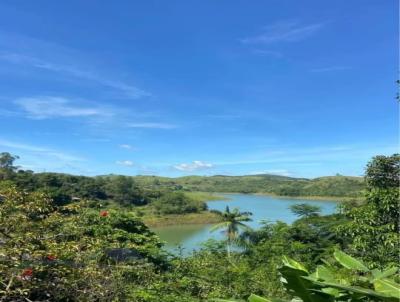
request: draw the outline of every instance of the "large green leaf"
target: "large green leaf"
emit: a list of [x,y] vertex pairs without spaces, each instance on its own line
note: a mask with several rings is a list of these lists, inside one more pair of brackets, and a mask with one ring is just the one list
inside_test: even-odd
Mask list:
[[386,269],[386,270],[382,272],[378,270],[373,270],[372,272],[373,276],[373,280],[375,281],[381,279],[389,277],[397,273],[398,269],[397,267],[391,267],[393,268]]
[[356,270],[364,272],[368,272],[369,270],[362,262],[339,250],[335,250],[334,255],[335,259],[344,267],[352,270]]
[[306,273],[308,273],[308,270],[300,263],[286,256],[283,256],[283,262],[284,266],[286,266],[293,269],[300,270]]
[[379,279],[374,282],[374,287],[376,291],[390,297],[396,298],[400,299],[400,285],[397,283],[391,280],[387,279]]
[[320,265],[318,266],[317,267],[316,272],[313,274],[317,279],[327,281],[335,281],[335,279],[334,272],[326,266]]
[[252,293],[248,299],[249,302],[272,302],[274,301],[266,298],[264,298],[253,294]]
[[230,300],[224,299],[214,298],[216,299],[212,299],[211,301],[216,302],[243,302],[243,300]]
[[[261,297],[257,295],[253,294],[251,294],[248,299],[248,302],[289,302],[287,301],[286,301],[278,299],[272,299]],[[218,299],[214,299],[211,301],[218,302],[239,302],[244,300],[234,300]]]
[[280,299],[268,298],[261,297],[253,294],[248,298],[248,302],[289,302]]
[[302,278],[308,275],[307,270],[301,265],[295,261],[289,258],[284,257],[284,266],[279,269],[284,279],[283,283],[285,287],[291,295],[301,298],[305,302],[325,302],[334,301],[334,297],[326,293],[314,291],[313,289],[319,290],[311,281],[304,278]]
[[356,293],[364,295],[368,297],[379,298],[385,301],[398,301],[396,300],[388,300],[389,296],[386,294],[382,293],[369,289],[360,287],[352,286],[347,286],[340,284],[336,283],[326,282],[315,281],[314,279],[306,277],[303,277],[304,279],[309,280],[314,283],[314,284],[319,285],[322,287],[330,287],[335,288],[354,293]]
[[328,294],[333,296],[335,297],[339,297],[340,295],[340,291],[338,289],[330,287],[325,287],[327,288],[322,288],[321,291]]

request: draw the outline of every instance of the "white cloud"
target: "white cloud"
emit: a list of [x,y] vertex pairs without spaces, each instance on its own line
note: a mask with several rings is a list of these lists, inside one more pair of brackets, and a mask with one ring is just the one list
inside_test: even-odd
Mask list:
[[120,144],[119,147],[123,149],[130,149],[128,150],[134,149],[134,147],[128,144]]
[[116,164],[125,166],[130,167],[134,166],[134,163],[132,161],[128,160],[124,160],[122,161],[116,161]]
[[270,169],[272,170],[255,171],[254,171],[249,174],[253,175],[268,174],[275,175],[286,176],[290,176],[293,174],[288,171],[289,170],[281,169]]
[[14,101],[14,103],[23,109],[27,114],[29,118],[38,119],[42,119],[62,117],[81,117],[112,116],[113,114],[108,110],[103,109],[99,107],[88,107],[73,105],[72,102],[67,99],[61,97],[49,96],[40,96],[38,97],[31,97],[21,98]]
[[214,166],[213,164],[204,162],[196,160],[191,163],[185,163],[179,164],[174,166],[174,168],[180,171],[183,171],[188,172],[201,170],[213,168]]
[[265,27],[262,33],[258,35],[241,39],[241,42],[245,44],[271,44],[281,42],[294,42],[302,40],[310,36],[315,33],[323,27],[323,23],[318,23],[303,25],[301,25],[296,22],[280,22],[275,24]]
[[128,122],[127,127],[132,128],[142,128],[159,129],[172,129],[177,128],[177,125],[165,123],[147,122],[143,123],[129,123]]

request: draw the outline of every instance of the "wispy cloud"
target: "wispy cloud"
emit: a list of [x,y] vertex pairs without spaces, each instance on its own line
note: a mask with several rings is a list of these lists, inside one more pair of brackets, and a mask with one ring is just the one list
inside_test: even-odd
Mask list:
[[128,160],[123,160],[121,161],[116,161],[116,164],[124,166],[130,167],[134,166],[134,163],[132,161]]
[[119,147],[123,149],[127,149],[129,150],[136,149],[134,147],[128,144],[120,144]]
[[204,162],[202,161],[196,160],[191,163],[184,163],[173,166],[176,170],[188,172],[203,170],[213,168],[214,166],[213,164]]
[[236,160],[215,162],[219,166],[261,164],[290,164],[294,165],[327,163],[328,162],[338,162],[350,159],[358,160],[361,158],[367,160],[375,154],[389,154],[395,152],[396,148],[393,146],[382,146],[360,145],[340,145],[336,146],[327,146],[304,148],[299,149],[294,147],[290,148],[272,150],[263,154],[258,154],[251,157]]
[[139,88],[131,84],[108,76],[104,76],[104,73],[96,71],[89,67],[87,63],[77,59],[80,55],[75,51],[50,42],[19,35],[0,33],[1,40],[0,45],[5,50],[0,53],[0,60],[10,63],[15,64],[32,67],[38,69],[56,73],[92,82],[121,92],[124,97],[135,99],[151,95],[150,93]]
[[243,118],[243,115],[235,114],[209,114],[204,117],[216,119],[238,119]]
[[81,141],[88,142],[98,142],[100,143],[105,142],[109,142],[112,140],[108,138],[84,138],[82,139],[81,140]]
[[40,152],[47,152],[49,149],[32,145],[15,142],[6,140],[0,139],[0,146],[10,148],[23,150],[27,151]]
[[252,49],[252,53],[256,55],[265,56],[276,58],[282,58],[283,56],[283,54],[281,52],[273,50],[269,50],[265,49],[255,48],[256,49]]
[[128,122],[127,127],[132,128],[142,128],[159,129],[173,129],[178,127],[177,125],[173,124],[166,123],[150,122],[144,122],[142,123],[129,123]]
[[250,172],[251,175],[256,175],[269,174],[274,175],[287,176],[291,176],[292,174],[292,173],[285,169],[270,169],[272,170],[268,170],[256,171]]
[[28,117],[34,119],[46,119],[62,117],[81,117],[112,116],[113,114],[108,110],[103,109],[99,107],[87,107],[75,105],[69,100],[65,98],[60,97],[48,96],[41,96],[37,97],[33,97],[21,98],[14,101],[14,103],[24,110]]
[[311,36],[322,28],[324,24],[323,23],[301,24],[297,22],[280,22],[265,27],[260,34],[253,36],[247,37],[240,40],[243,44],[270,44],[284,42],[296,42],[302,40]]
[[10,141],[8,140],[0,139],[0,147],[8,148],[17,150],[18,151],[26,151],[30,152],[37,153],[43,156],[47,156],[55,158],[59,160],[66,161],[85,161],[85,159],[81,157],[79,157],[55,150],[55,149],[44,147],[38,146],[22,143]]
[[351,67],[347,66],[327,66],[329,67],[316,68],[309,70],[312,72],[321,73],[325,72],[342,71],[351,69]]
[[0,116],[9,117],[13,117],[18,116],[18,112],[11,110],[0,108]]
[[[128,120],[148,118],[149,114],[136,113],[122,107],[117,107],[93,102],[89,102],[85,100],[69,98],[57,96],[35,96],[31,97],[25,97],[14,100],[13,103],[19,108],[13,112],[14,116],[22,116],[31,119],[39,120],[60,118],[71,119],[79,119],[93,126],[98,126],[104,124],[114,127],[123,128],[163,129],[173,129],[179,127],[175,124],[156,122],[130,122]],[[87,138],[86,141],[110,141],[105,139],[99,139]],[[118,147],[128,149],[128,144],[123,144]],[[0,115],[2,115],[1,110]]]

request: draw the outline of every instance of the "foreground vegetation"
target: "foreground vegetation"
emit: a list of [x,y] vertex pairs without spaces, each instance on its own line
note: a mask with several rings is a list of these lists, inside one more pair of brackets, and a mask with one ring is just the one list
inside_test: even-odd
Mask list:
[[[371,270],[362,262],[338,250],[333,253],[333,257],[334,261],[326,261],[324,265],[319,265],[314,273],[310,274],[306,268],[300,263],[287,257],[283,257],[283,264],[279,271],[284,279],[283,283],[287,291],[300,298],[303,302],[333,301],[360,301],[365,300],[395,302],[399,300],[399,292],[400,284],[395,280],[398,268],[394,267],[390,267],[384,270],[375,269]],[[268,302],[279,301],[284,302],[284,300],[271,299],[265,298],[253,294],[248,297],[248,302]],[[234,300],[227,300],[217,299],[214,301],[227,302],[234,302]]]
[[0,161],[0,301],[139,301],[187,302],[228,300],[249,301],[289,301],[294,298],[303,302],[326,301],[398,301],[399,295],[398,275],[399,227],[399,196],[400,156],[377,156],[367,166],[365,178],[365,204],[342,204],[338,213],[322,217],[318,208],[301,205],[291,209],[300,218],[291,225],[282,222],[266,223],[257,231],[245,227],[252,214],[232,209],[214,215],[220,218],[215,226],[227,234],[226,241],[208,241],[202,249],[183,258],[165,253],[157,236],[148,229],[142,218],[146,216],[146,207],[160,215],[181,215],[182,211],[194,214],[203,212],[204,206],[193,196],[188,196],[182,188],[148,187],[131,178],[109,177],[89,178],[47,173],[38,174],[18,170],[9,154],[3,154]]

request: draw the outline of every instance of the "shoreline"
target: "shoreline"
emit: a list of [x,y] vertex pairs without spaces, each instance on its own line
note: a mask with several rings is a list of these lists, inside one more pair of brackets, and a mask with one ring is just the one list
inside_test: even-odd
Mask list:
[[[219,218],[216,214],[207,210],[199,213],[177,214],[172,214],[160,216],[145,216],[141,217],[142,220],[148,227],[153,228],[177,225],[184,225],[193,224],[204,225],[219,222]],[[265,193],[247,193],[219,192],[190,192],[194,195],[199,193],[205,197],[208,195],[208,197],[212,196],[214,198],[208,198],[203,202],[212,202],[229,201],[233,199],[222,195],[236,194],[264,196],[285,199],[317,201],[336,202],[338,203],[347,202],[352,200],[360,202],[364,199],[360,198],[327,196],[284,196]]]
[[204,211],[199,213],[179,214],[173,214],[161,216],[143,217],[142,216],[142,220],[149,228],[153,228],[162,227],[176,225],[199,224],[204,224],[202,225],[214,223],[219,222],[219,218],[216,214],[209,211]]
[[272,197],[279,198],[296,199],[300,199],[312,201],[312,200],[319,201],[327,201],[342,202],[353,201],[351,200],[358,201],[363,201],[363,197],[348,197],[342,196],[344,197],[334,196],[292,196],[278,195],[267,193],[250,193],[254,195],[259,195]]
[[[270,193],[261,192],[251,193],[229,192],[215,192],[215,194],[228,195],[238,194],[243,195],[255,195],[272,197],[277,198],[281,198],[301,200],[301,199],[305,200],[314,201],[312,200],[319,201],[323,201],[344,202],[351,201],[353,200],[359,202],[363,201],[365,199],[362,197],[355,197],[341,196],[343,197],[337,196],[298,196],[278,195]],[[232,199],[228,197],[225,197],[225,199],[221,199],[207,200],[210,201],[228,201]]]

